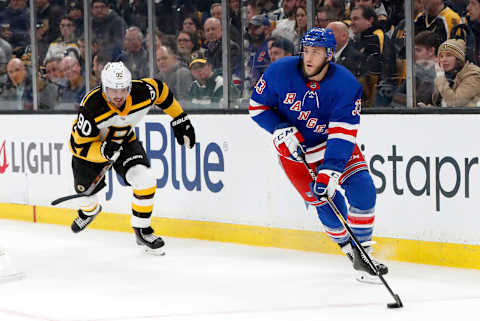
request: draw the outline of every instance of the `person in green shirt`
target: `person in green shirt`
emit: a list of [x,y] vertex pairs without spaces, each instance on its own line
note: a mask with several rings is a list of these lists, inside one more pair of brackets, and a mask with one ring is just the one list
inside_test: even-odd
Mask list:
[[[223,83],[222,70],[213,70],[213,66],[204,58],[197,58],[190,62],[189,67],[195,80],[192,84],[188,93],[193,108],[203,107],[204,108],[223,108]],[[235,86],[231,85],[232,97],[239,97],[239,90]]]

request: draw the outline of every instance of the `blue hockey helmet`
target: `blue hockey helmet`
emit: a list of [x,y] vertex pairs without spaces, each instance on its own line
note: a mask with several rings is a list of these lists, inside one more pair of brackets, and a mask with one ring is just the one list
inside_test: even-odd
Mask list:
[[327,57],[331,57],[334,55],[336,47],[336,40],[332,30],[325,28],[314,27],[308,30],[302,38],[300,42],[300,52],[303,52],[303,48],[306,46],[317,47],[322,47],[326,48]]

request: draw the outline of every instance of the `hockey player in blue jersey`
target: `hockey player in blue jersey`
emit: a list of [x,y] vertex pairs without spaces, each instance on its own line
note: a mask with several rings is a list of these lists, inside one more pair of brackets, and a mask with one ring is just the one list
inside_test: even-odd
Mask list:
[[[375,215],[376,190],[368,170],[368,166],[356,142],[356,137],[360,119],[362,87],[349,70],[333,62],[336,43],[332,30],[312,27],[301,40],[300,56],[283,58],[271,64],[255,86],[250,101],[249,112],[253,120],[273,135],[273,143],[279,155],[280,164],[291,182],[307,203],[314,206],[328,236],[337,244],[353,263],[354,269],[376,275],[372,270],[325,199],[327,195],[332,198],[367,253],[371,253],[373,226]],[[302,158],[317,172],[316,179],[313,183],[311,177],[303,162]],[[385,265],[372,258],[373,262],[381,274],[385,274],[389,271]],[[339,187],[344,190],[345,197],[338,191]],[[348,210],[345,196],[349,205]]]

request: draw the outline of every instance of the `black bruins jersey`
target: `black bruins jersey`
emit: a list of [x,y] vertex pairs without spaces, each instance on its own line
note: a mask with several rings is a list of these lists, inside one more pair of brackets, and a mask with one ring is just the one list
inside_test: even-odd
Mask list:
[[140,80],[133,80],[131,90],[121,110],[108,102],[100,86],[95,88],[85,95],[80,105],[79,113],[73,124],[69,145],[70,149],[74,156],[91,162],[102,163],[107,161],[100,152],[100,148],[103,141],[113,141],[121,144],[125,142],[131,142],[137,138],[133,129],[145,116],[154,105],[156,105],[173,118],[181,114],[183,110],[165,83],[159,80],[149,78],[145,78]]
[[453,27],[460,23],[460,16],[456,12],[449,8],[450,7],[445,6],[445,8],[439,13],[437,17],[428,17],[424,12],[417,16],[415,23],[415,34],[418,34],[419,32],[427,30],[436,33],[440,38],[441,42],[445,41],[450,37],[450,33]]

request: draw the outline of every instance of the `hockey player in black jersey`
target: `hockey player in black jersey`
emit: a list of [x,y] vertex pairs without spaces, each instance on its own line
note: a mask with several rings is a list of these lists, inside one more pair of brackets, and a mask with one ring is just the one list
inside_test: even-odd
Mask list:
[[[177,142],[192,149],[195,144],[195,132],[190,120],[165,83],[151,78],[132,80],[130,71],[120,62],[110,62],[103,68],[101,76],[101,86],[93,89],[83,97],[78,115],[73,124],[69,146],[73,154],[72,167],[76,192],[81,193],[85,191],[109,162],[113,162],[113,168],[133,190],[131,224],[135,233],[138,245],[144,246],[146,250],[158,254],[164,254],[160,248],[164,245],[163,239],[155,235],[150,223],[156,188],[156,177],[150,167],[150,162],[143,147],[135,135],[134,126],[141,121],[151,108],[155,105],[173,118],[171,123]],[[99,191],[106,185],[103,177],[90,196],[80,198],[81,202],[77,217],[71,225],[72,232],[78,233],[83,230],[92,222],[102,209],[97,196]]]

